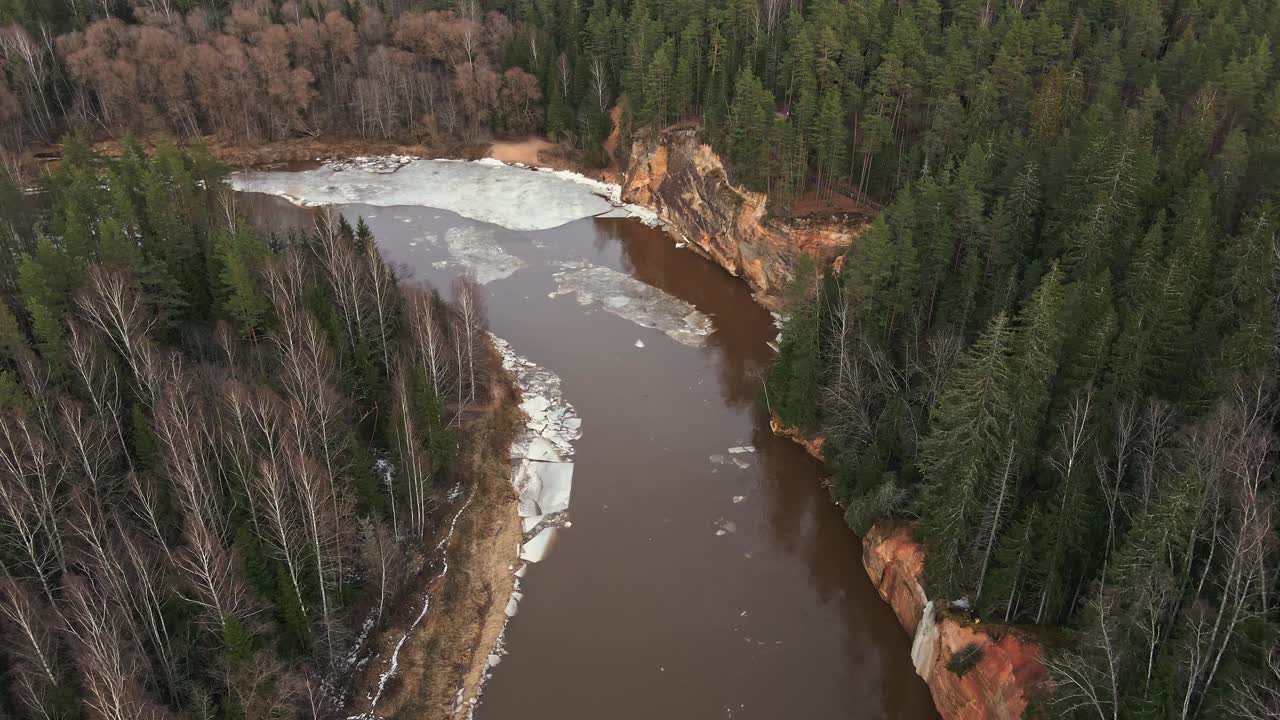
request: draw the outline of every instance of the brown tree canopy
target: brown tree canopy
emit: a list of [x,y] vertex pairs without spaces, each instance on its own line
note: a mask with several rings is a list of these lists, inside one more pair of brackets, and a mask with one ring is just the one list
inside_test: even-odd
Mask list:
[[[202,7],[181,15],[166,0],[135,0],[136,25],[108,17],[55,39],[54,46],[72,81],[73,98],[68,111],[71,126],[90,133],[167,132],[183,137],[211,134],[233,141],[272,140],[322,132],[349,132],[380,139],[412,137],[475,139],[496,118],[511,131],[526,132],[540,125],[538,80],[522,69],[503,69],[497,55],[516,33],[510,20],[497,12],[482,14],[475,3],[460,3],[459,9],[381,13],[367,6],[356,24],[334,9],[318,20],[304,13],[296,1],[285,2],[273,16],[266,2],[237,1],[218,28]],[[40,94],[31,88],[0,88],[0,120],[20,137],[25,129],[49,130],[53,124],[39,110]],[[11,57],[34,43],[21,43],[23,30],[14,26],[0,42],[0,48]],[[54,59],[45,54],[36,59],[50,65]]]

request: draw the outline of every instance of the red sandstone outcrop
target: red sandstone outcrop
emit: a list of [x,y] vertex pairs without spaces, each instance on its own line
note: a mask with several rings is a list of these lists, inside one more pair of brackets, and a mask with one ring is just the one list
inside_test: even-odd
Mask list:
[[[863,562],[867,572],[883,599],[890,604],[903,627],[914,637],[912,659],[918,673],[926,681],[940,715],[946,720],[1018,720],[1040,685],[1044,674],[1038,644],[1012,628],[979,624],[941,610],[928,599],[921,584],[924,558],[924,549],[911,538],[908,526],[885,527],[877,525],[864,538]],[[958,653],[970,651],[971,646],[980,649],[980,659],[961,676],[947,666]]]
[[770,425],[772,432],[776,435],[790,439],[804,448],[809,455],[820,462],[824,462],[823,447],[826,439],[822,437],[806,438],[798,430],[786,426],[776,417],[770,417]]
[[801,255],[813,256],[820,267],[833,262],[865,227],[865,221],[800,219],[783,221],[766,217],[767,195],[737,187],[730,182],[721,159],[706,145],[700,143],[693,128],[674,128],[661,133],[651,132],[634,139],[623,182],[623,200],[655,209],[668,231],[690,242],[732,274],[743,277],[766,305],[777,306],[782,289],[791,277]]

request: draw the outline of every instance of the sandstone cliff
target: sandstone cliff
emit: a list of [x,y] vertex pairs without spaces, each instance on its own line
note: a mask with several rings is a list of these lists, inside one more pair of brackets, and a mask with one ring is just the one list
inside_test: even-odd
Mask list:
[[722,162],[710,147],[699,142],[694,128],[674,128],[661,133],[651,132],[634,139],[622,181],[624,201],[656,209],[660,220],[676,237],[688,241],[735,276],[743,277],[765,306],[776,307],[801,255],[813,256],[821,268],[845,252],[866,223],[865,219],[843,217],[823,219],[803,218],[784,221],[768,218],[766,211],[767,195],[739,188],[730,182]]
[[[905,629],[914,636],[912,659],[918,674],[926,681],[940,715],[946,720],[1016,720],[1021,717],[1044,674],[1038,645],[1009,627],[977,625],[960,616],[947,613],[926,597],[921,583],[924,555],[923,548],[912,540],[907,527],[891,528],[876,526],[864,538],[863,562],[867,572],[880,594],[891,606]],[[947,666],[959,653],[981,652],[978,661],[961,676]]]
[[824,462],[823,449],[826,438],[820,437],[807,438],[799,431],[784,425],[779,418],[773,415],[770,419],[770,428],[775,435],[788,438],[805,449],[808,454],[820,463]]

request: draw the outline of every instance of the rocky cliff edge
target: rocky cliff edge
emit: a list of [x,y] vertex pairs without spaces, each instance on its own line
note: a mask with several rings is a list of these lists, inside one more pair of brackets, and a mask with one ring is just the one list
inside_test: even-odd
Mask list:
[[694,128],[675,128],[660,132],[649,131],[634,139],[622,181],[624,201],[652,208],[668,231],[681,240],[687,241],[734,275],[744,278],[763,304],[775,308],[780,304],[780,295],[803,255],[813,256],[818,267],[824,267],[848,250],[853,240],[868,224],[867,218],[843,216],[818,218],[772,219],[767,214],[767,195],[738,187],[731,182],[722,161],[709,146],[699,142]]
[[[874,526],[864,538],[863,562],[867,572],[882,598],[891,606],[903,627],[913,636],[912,659],[918,674],[925,680],[943,720],[1018,720],[1045,679],[1038,644],[1012,628],[977,624],[960,615],[951,614],[927,597],[921,583],[925,550],[911,538],[909,527]],[[977,659],[966,664],[962,659],[966,656]]]

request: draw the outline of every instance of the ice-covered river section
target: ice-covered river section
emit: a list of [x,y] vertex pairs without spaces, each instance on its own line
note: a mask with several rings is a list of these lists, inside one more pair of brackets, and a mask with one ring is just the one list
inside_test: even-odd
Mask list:
[[402,158],[363,158],[352,161],[325,163],[315,168],[291,172],[252,171],[233,174],[230,179],[234,190],[277,195],[303,206],[358,204],[386,207],[403,206],[423,206],[451,211],[464,217],[516,231],[548,230],[585,217],[634,216],[646,222],[653,222],[652,212],[620,201],[620,187],[570,172],[519,167],[492,160],[463,161]]

